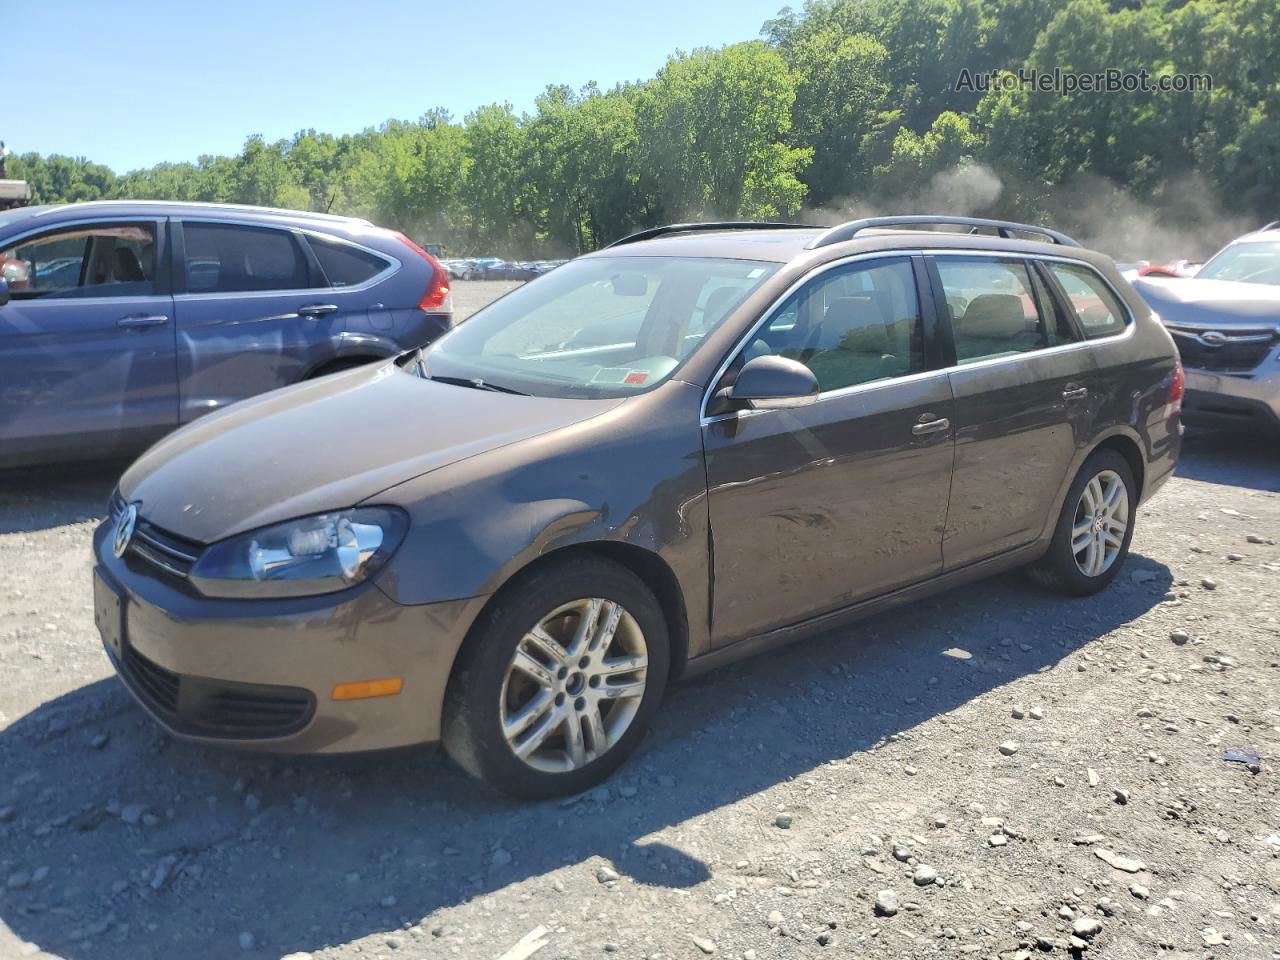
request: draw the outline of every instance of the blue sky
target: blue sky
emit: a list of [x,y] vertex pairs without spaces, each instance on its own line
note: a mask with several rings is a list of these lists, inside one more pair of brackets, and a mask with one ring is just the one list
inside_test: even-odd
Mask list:
[[472,0],[446,3],[409,0],[163,0],[0,0],[7,95],[0,119],[0,137],[16,152],[63,153],[107,164],[119,172],[168,160],[192,160],[204,153],[237,153],[247,135],[259,132],[272,141],[306,128],[335,133],[354,132],[389,118],[414,119],[433,106],[444,106],[459,118],[481,104],[506,101],[525,111],[548,83],[612,85],[616,82],[649,78],[673,51],[752,39],[787,0],[644,0],[623,5],[607,0]]

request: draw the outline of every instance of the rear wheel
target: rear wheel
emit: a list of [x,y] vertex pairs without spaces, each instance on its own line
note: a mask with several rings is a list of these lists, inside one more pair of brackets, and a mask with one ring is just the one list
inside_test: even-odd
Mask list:
[[443,739],[447,751],[461,767],[505,793],[531,799],[581,792],[609,776],[637,746],[664,692],[669,664],[669,645],[665,617],[651,591],[627,569],[606,560],[579,558],[549,562],[505,590],[481,616],[454,670],[446,696]]
[[1132,536],[1137,490],[1132,471],[1126,459],[1113,449],[1096,450],[1085,462],[1067,494],[1049,550],[1030,570],[1034,579],[1046,586],[1077,595],[1092,594],[1106,587],[1117,574],[1128,552]]

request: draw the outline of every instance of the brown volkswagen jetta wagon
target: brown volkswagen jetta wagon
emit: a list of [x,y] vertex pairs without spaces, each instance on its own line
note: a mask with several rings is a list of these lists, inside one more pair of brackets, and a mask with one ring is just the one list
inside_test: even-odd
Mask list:
[[264,394],[203,418],[158,443],[126,472],[94,540],[96,613],[107,651],[133,695],[171,733],[194,740],[289,752],[341,752],[441,741],[458,764],[502,790],[528,798],[580,791],[611,773],[637,745],[672,679],[1011,567],[1027,566],[1042,583],[1082,596],[1106,587],[1125,561],[1138,506],[1172,474],[1179,449],[1183,377],[1170,336],[1107,259],[1044,227],[963,218],[911,217],[862,220],[827,229],[752,223],[679,225],[647,230],[563,266],[506,295],[421,352]]

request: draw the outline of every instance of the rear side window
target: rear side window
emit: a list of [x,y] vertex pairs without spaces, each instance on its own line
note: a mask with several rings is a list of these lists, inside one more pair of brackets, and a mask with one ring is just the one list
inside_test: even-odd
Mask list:
[[333,287],[344,287],[355,286],[366,282],[388,268],[388,261],[350,244],[310,237],[308,241],[320,264],[329,285]]
[[1062,287],[1081,324],[1087,338],[1091,339],[1121,333],[1125,326],[1125,312],[1103,280],[1089,268],[1068,263],[1049,263],[1050,269]]
[[303,289],[310,286],[307,265],[293,236],[287,232],[266,228],[222,224],[188,223],[184,224],[187,290],[192,293],[246,292]]
[[939,257],[935,262],[941,280],[954,341],[957,363],[964,364],[1039,350],[1063,341],[1058,317],[1043,317],[1028,267],[1024,261],[993,258],[961,258]]
[[742,354],[748,360],[761,355],[775,354],[799,361],[812,369],[822,392],[902,376],[924,369],[921,314],[912,265],[905,258],[839,267],[820,275],[791,296]]
[[93,226],[80,226],[43,235],[0,251],[0,277],[7,282],[13,299],[54,299],[149,296],[155,293],[156,238],[154,225],[110,223]]

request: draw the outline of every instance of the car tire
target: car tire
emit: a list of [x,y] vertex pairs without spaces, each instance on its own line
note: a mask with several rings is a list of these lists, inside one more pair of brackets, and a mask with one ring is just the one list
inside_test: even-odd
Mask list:
[[[1082,466],[1067,494],[1048,550],[1042,558],[1027,570],[1032,578],[1043,586],[1073,595],[1086,596],[1104,589],[1117,575],[1127,556],[1133,533],[1137,501],[1137,488],[1132,469],[1124,456],[1111,448],[1094,451]],[[1117,481],[1124,486],[1115,502],[1108,507],[1107,500]],[[1122,519],[1123,531],[1117,531],[1116,522]],[[1084,530],[1088,513],[1089,529]]]
[[453,669],[445,696],[442,739],[446,751],[461,768],[505,794],[532,800],[579,793],[605,780],[635,750],[663,697],[669,672],[670,648],[666,619],[650,588],[626,568],[603,558],[581,556],[544,562],[505,587],[479,616]]

